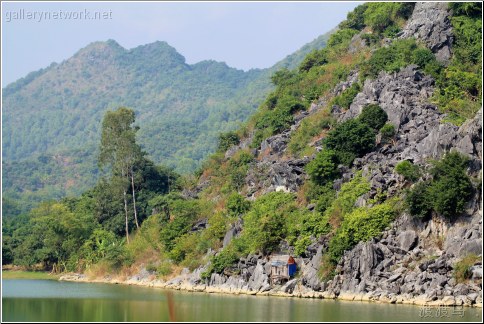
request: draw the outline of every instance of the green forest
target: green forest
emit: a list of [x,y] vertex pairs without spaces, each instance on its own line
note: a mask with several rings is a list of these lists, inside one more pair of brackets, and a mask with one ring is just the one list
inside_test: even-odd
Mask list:
[[[186,267],[192,270],[209,263],[202,277],[207,278],[213,273],[229,272],[239,259],[253,253],[267,255],[277,251],[282,240],[293,247],[297,256],[305,256],[308,246],[323,236],[329,242],[319,269],[321,279],[330,280],[342,255],[360,242],[378,236],[400,213],[407,212],[418,220],[427,221],[431,212],[449,220],[464,210],[465,204],[480,184],[466,173],[470,159],[454,151],[431,163],[427,169],[405,160],[395,166],[395,171],[408,182],[406,189],[391,196],[381,191],[366,206],[356,206],[357,199],[371,189],[369,181],[360,170],[336,192],[332,182],[341,177],[341,167],[353,167],[355,160],[374,150],[381,143],[390,143],[396,131],[384,110],[376,104],[366,105],[359,117],[339,122],[332,117],[331,108],[334,104],[347,109],[367,79],[374,79],[380,71],[394,72],[411,64],[417,64],[420,70],[434,78],[436,90],[431,99],[440,111],[447,114],[445,121],[458,125],[475,116],[482,104],[482,47],[482,11],[480,3],[451,3],[454,38],[453,55],[449,65],[440,64],[431,51],[414,39],[396,39],[384,46],[384,39],[395,37],[412,13],[414,3],[363,3],[350,13],[329,38],[325,47],[310,51],[296,67],[283,67],[271,74],[272,88],[253,115],[236,130],[228,123],[223,128],[214,118],[200,119],[200,123],[213,131],[228,130],[217,135],[213,146],[202,146],[187,133],[180,133],[149,123],[143,123],[142,118],[157,120],[156,112],[149,116],[137,115],[136,101],[128,102],[105,112],[100,110],[99,135],[95,149],[98,157],[88,162],[99,167],[99,180],[79,196],[46,201],[14,218],[3,218],[3,263],[19,265],[29,269],[84,272],[94,274],[127,271],[143,264],[147,270],[160,277],[166,277]],[[252,149],[260,147],[263,140],[286,130],[293,124],[295,114],[308,110],[312,103],[323,97],[328,99],[325,108],[306,118],[290,137],[287,157],[315,156],[305,169],[310,178],[295,193],[271,192],[248,201],[245,177],[258,160]],[[195,173],[180,175],[167,158],[175,148],[164,147],[162,136],[174,143],[176,138],[193,144],[193,151],[185,155],[203,161]],[[360,72],[359,81],[335,97],[331,91],[340,81],[344,81],[356,66]],[[252,111],[233,107],[227,110],[215,102],[213,110],[239,116],[229,119],[233,124],[246,118]],[[368,43],[362,51],[349,52],[350,40],[362,30]],[[223,248],[223,239],[227,231],[238,223],[244,224],[241,233]],[[229,158],[224,155],[228,148],[251,137],[250,148],[239,150]],[[7,156],[20,157],[29,151],[15,151],[12,132]],[[195,190],[203,178],[211,181],[193,198],[185,192]],[[192,68],[192,73],[198,69],[221,69],[220,65],[208,62]],[[152,95],[177,97],[181,93],[156,93],[157,82],[150,83]],[[309,143],[320,137],[324,149],[318,153]],[[219,96],[238,95],[236,90],[218,88]],[[253,83],[258,72],[251,71],[242,82]],[[242,76],[233,71],[234,83],[241,82]],[[184,108],[197,115],[201,110]],[[4,206],[13,209],[17,208],[13,202]],[[14,84],[9,91],[16,93]],[[202,126],[199,134],[206,134]],[[174,63],[175,71],[181,67]]]
[[96,184],[101,175],[97,166],[98,143],[101,133],[101,121],[105,112],[121,106],[133,107],[141,131],[136,135],[140,144],[154,162],[174,168],[178,173],[187,174],[198,168],[207,156],[216,150],[218,132],[234,130],[250,116],[271,89],[270,74],[276,69],[283,67],[294,68],[310,50],[324,48],[328,35],[322,35],[269,69],[244,71],[228,67],[225,63],[206,61],[191,65],[185,63],[185,58],[165,42],[158,42],[126,50],[114,41],[92,43],[67,60],[30,74],[3,89],[3,143],[2,152],[4,173],[2,186],[4,195],[5,216],[9,217],[29,210],[41,201],[80,194]]

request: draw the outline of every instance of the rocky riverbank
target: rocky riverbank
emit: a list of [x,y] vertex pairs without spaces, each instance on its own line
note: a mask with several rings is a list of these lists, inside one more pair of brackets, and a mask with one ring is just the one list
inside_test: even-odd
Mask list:
[[[414,297],[407,295],[398,295],[385,293],[381,294],[376,294],[372,292],[365,293],[343,292],[336,294],[330,291],[315,291],[303,285],[301,278],[296,278],[289,281],[283,285],[277,285],[273,286],[265,285],[258,290],[252,288],[254,284],[240,285],[243,281],[239,278],[231,277],[224,284],[209,284],[214,279],[214,275],[208,284],[195,279],[200,275],[202,269],[190,273],[187,268],[177,277],[166,281],[158,278],[143,269],[137,275],[124,279],[113,276],[108,276],[93,278],[87,276],[83,274],[66,274],[61,276],[58,280],[65,281],[132,285],[146,287],[178,290],[192,292],[218,293],[222,294],[268,296],[282,297],[305,298],[330,299],[336,300],[374,302],[380,303],[403,304],[422,306],[461,306],[482,308],[482,296],[477,293],[471,293],[455,297],[451,296],[447,296],[441,299],[430,298],[425,294]],[[261,261],[257,264],[262,267]]]

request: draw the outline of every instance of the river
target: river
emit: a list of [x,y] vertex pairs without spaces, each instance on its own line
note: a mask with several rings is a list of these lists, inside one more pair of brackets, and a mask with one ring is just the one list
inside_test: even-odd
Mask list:
[[202,293],[193,293],[123,285],[65,282],[50,280],[2,280],[2,321],[163,321],[289,321],[293,322],[312,321],[482,321],[481,309],[441,307],[424,307],[405,305],[380,304],[363,302],[348,302],[328,300],[239,295],[226,295]]

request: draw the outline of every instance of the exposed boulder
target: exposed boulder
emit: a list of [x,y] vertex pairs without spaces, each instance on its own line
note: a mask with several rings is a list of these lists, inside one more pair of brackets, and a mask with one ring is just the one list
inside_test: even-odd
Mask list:
[[250,169],[246,177],[246,183],[248,187],[248,197],[254,197],[255,193],[259,193],[263,194],[275,191],[296,192],[306,179],[306,174],[303,167],[309,162],[309,158],[272,162],[260,162],[255,165],[255,167]]
[[459,258],[471,253],[478,255],[482,254],[482,220],[480,214],[476,213],[470,220],[463,219],[450,228],[446,236],[446,239],[444,243],[444,249],[448,255],[451,255]]
[[407,230],[407,231],[402,232],[397,236],[397,240],[399,244],[399,247],[406,251],[409,251],[413,249],[417,245],[418,241],[418,237],[415,231],[411,230]]
[[321,262],[324,246],[318,244],[314,246],[316,252],[307,264],[305,264],[301,271],[302,271],[302,284],[316,291],[322,290],[320,289],[324,288],[320,279],[319,280],[318,272]]
[[258,291],[262,288],[269,285],[269,279],[267,274],[265,273],[263,265],[261,262],[258,262],[255,268],[253,273],[248,282],[248,285],[250,289],[254,291]]
[[420,2],[415,5],[414,10],[406,25],[402,31],[400,38],[407,38],[414,37],[419,40],[423,41],[432,52],[435,53],[437,60],[444,63],[448,63],[451,57],[451,46],[453,42],[452,28],[450,20],[450,14],[447,2]]
[[242,230],[242,223],[240,220],[231,226],[231,227],[226,233],[223,240],[223,248],[224,248],[230,243],[232,239],[238,235]]

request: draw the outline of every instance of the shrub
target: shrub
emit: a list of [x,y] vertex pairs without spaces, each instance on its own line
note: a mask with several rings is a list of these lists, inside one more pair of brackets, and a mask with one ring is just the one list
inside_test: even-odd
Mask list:
[[456,60],[465,64],[468,63],[476,64],[480,61],[482,50],[481,44],[482,30],[482,19],[475,19],[465,16],[460,16],[458,17],[453,17],[452,20],[453,31],[456,36],[454,55]]
[[283,69],[277,71],[271,76],[271,80],[274,85],[277,86],[282,86],[288,84],[291,79],[295,76],[295,72],[291,71],[290,72],[287,68],[283,68]]
[[383,36],[389,38],[395,38],[398,33],[400,32],[400,28],[399,27],[395,25],[390,25],[392,26],[388,26],[383,32]]
[[362,34],[361,37],[364,41],[365,40],[367,45],[370,46],[378,43],[379,39],[379,37],[377,35],[373,34]]
[[327,185],[320,187],[319,194],[316,204],[316,209],[319,213],[323,214],[331,205],[335,199],[336,197],[336,191],[332,188],[332,183],[328,183]]
[[435,55],[427,48],[418,48],[413,52],[412,57],[412,62],[422,68],[426,66],[428,64],[436,60]]
[[463,212],[466,202],[472,197],[473,187],[469,177],[466,173],[466,168],[469,161],[468,158],[456,152],[446,154],[440,161],[435,161],[433,167],[430,172],[434,176],[431,182],[421,182],[415,185],[413,189],[407,193],[406,200],[407,207],[412,215],[423,218],[429,215],[430,211],[434,210],[443,216],[452,219],[456,217]]
[[314,139],[314,137],[320,135],[323,130],[328,130],[335,123],[334,119],[328,109],[324,109],[311,115],[303,120],[301,124],[292,135],[288,145],[288,149],[291,154],[295,156],[300,156],[303,154],[307,155],[312,154],[308,152],[313,148],[308,145],[310,141]]
[[403,176],[407,180],[413,182],[417,181],[420,177],[420,170],[418,166],[414,164],[407,160],[404,160],[396,165],[395,167],[395,171],[399,174]]
[[467,255],[459,261],[454,264],[453,275],[457,283],[462,283],[472,278],[472,272],[471,267],[477,262],[481,259],[480,257],[475,254],[472,253]]
[[385,124],[388,119],[387,113],[379,106],[374,104],[371,104],[364,107],[359,117],[359,120],[367,125],[371,128],[376,131],[380,130]]
[[347,14],[347,19],[341,23],[339,24],[339,28],[344,29],[348,28],[357,30],[361,30],[365,27],[364,20],[364,13],[366,10],[368,6],[367,4],[363,4],[358,6],[352,11]]
[[387,141],[394,137],[395,133],[396,133],[395,128],[395,126],[391,123],[386,123],[380,130],[381,136],[382,134],[382,139],[383,141]]
[[229,179],[230,177],[230,183],[233,189],[237,190],[237,191],[241,190],[245,183],[245,179],[247,174],[247,168],[240,168],[236,169],[233,169],[230,174]]
[[373,31],[378,32],[383,32],[386,28],[392,24],[395,14],[396,8],[400,5],[397,3],[369,3],[367,8],[364,14],[364,21],[365,25],[371,27]]
[[411,14],[416,3],[397,3],[387,2],[379,3],[369,3],[367,8],[364,13],[364,21],[365,25],[370,26],[375,32],[380,33],[389,27],[395,25],[401,20],[407,19]]
[[456,152],[452,152],[445,155],[443,159],[434,163],[431,173],[434,177],[429,189],[428,193],[433,205],[434,210],[446,217],[450,218],[454,218],[464,211],[465,203],[471,198],[473,189],[470,179],[466,174],[466,170],[469,160],[468,158]]
[[240,139],[236,132],[229,132],[225,133],[222,133],[219,135],[217,151],[222,152],[224,152],[233,145],[235,145],[239,144],[240,140]]
[[462,70],[458,67],[451,66],[444,72],[441,79],[438,83],[438,89],[435,94],[435,98],[439,106],[440,111],[449,114],[450,120],[458,125],[464,122],[466,119],[474,117],[480,107],[481,87],[481,76],[473,72],[467,72]]
[[334,47],[341,44],[344,44],[350,41],[354,35],[358,33],[358,30],[347,28],[345,29],[340,29],[332,34],[331,35],[328,41],[327,46],[330,47]]
[[286,95],[279,98],[276,107],[272,110],[268,110],[263,112],[256,121],[256,127],[259,129],[269,128],[270,132],[269,136],[273,134],[277,133],[289,127],[293,120],[292,114],[299,110],[301,110],[305,108],[301,102],[295,98],[289,95]]
[[277,103],[278,96],[277,95],[275,92],[273,92],[268,95],[266,101],[265,99],[264,105],[270,110],[274,109]]
[[239,258],[239,256],[236,251],[232,248],[226,248],[220,252],[212,258],[212,273],[213,271],[219,273],[220,273],[226,268],[234,264]]
[[338,193],[337,197],[325,211],[324,216],[327,221],[331,221],[331,218],[339,218],[335,221],[341,220],[345,214],[352,212],[355,207],[355,203],[358,198],[363,195],[367,193],[370,189],[370,185],[367,179],[362,176],[362,171],[357,172],[352,180],[348,182],[343,184],[339,192]]
[[306,167],[306,171],[310,176],[312,181],[320,185],[323,185],[334,180],[339,174],[337,170],[338,161],[335,152],[331,150],[323,150],[317,154],[316,158],[309,163]]
[[179,199],[168,202],[171,220],[164,225],[160,233],[160,241],[164,244],[166,251],[171,251],[174,247],[176,243],[176,239],[180,236],[188,232],[194,221],[198,219],[201,207],[198,201],[192,201]]
[[202,240],[208,241],[213,240],[218,241],[223,239],[227,231],[228,217],[221,212],[217,212],[208,218],[208,226],[202,234]]
[[462,16],[477,17],[481,17],[482,13],[482,6],[477,2],[451,2],[450,1],[449,6],[453,11],[453,16]]
[[158,275],[162,276],[166,276],[172,273],[173,270],[170,262],[165,261],[165,262],[160,263],[156,270]]
[[231,166],[236,167],[241,167],[251,163],[254,159],[254,157],[252,154],[245,150],[239,150],[239,151],[235,153],[232,157],[230,161]]
[[274,250],[286,234],[286,218],[290,216],[290,211],[295,209],[294,201],[296,196],[280,192],[273,192],[260,197],[254,203],[250,211],[245,214],[244,218],[244,230],[243,235],[249,239],[249,248],[250,252],[255,252],[259,251],[264,253],[268,253]]
[[441,66],[436,60],[434,55],[428,49],[424,48],[418,47],[414,39],[406,39],[404,40],[395,40],[390,46],[377,49],[370,58],[362,66],[361,78],[375,78],[380,71],[393,72],[397,72],[402,68],[412,64],[418,64],[420,68],[426,72],[431,74],[435,77],[437,77],[441,70]]
[[375,136],[373,131],[369,126],[357,119],[352,119],[340,124],[328,134],[324,141],[327,149],[337,151],[341,163],[350,164],[352,161],[352,157],[357,156],[361,156],[373,149],[375,145]]
[[432,203],[429,199],[428,194],[429,182],[419,182],[412,187],[412,189],[407,192],[405,198],[405,205],[411,215],[419,218],[423,219],[427,218],[432,210]]
[[335,264],[339,261],[345,250],[349,250],[360,241],[366,241],[378,235],[393,221],[395,214],[392,203],[384,203],[370,208],[366,207],[357,208],[351,213],[346,215],[340,227],[330,242],[328,251],[331,261]]
[[271,130],[267,129],[257,129],[255,133],[252,141],[250,145],[250,148],[259,148],[263,140],[271,135]]
[[303,236],[298,239],[294,245],[295,250],[294,251],[297,256],[304,256],[307,248],[311,243],[311,241],[310,237],[306,236]]
[[352,84],[352,86],[344,91],[338,96],[334,98],[332,104],[338,105],[339,106],[344,109],[348,109],[356,96],[360,91],[361,89],[360,85],[356,82]]
[[438,106],[440,111],[449,114],[445,121],[459,125],[463,123],[466,119],[474,117],[476,113],[482,105],[482,94],[481,90],[482,82],[482,8],[480,4],[476,3],[454,3],[449,6],[454,10],[454,14],[451,20],[454,35],[453,52],[453,57],[450,64],[445,70],[441,71],[440,76],[436,78],[438,90],[434,92],[434,98]]
[[327,54],[326,50],[322,49],[320,50],[314,50],[307,55],[302,62],[299,67],[299,71],[305,71],[305,72],[309,71],[312,67],[316,66],[320,66],[324,64],[328,63]]
[[197,249],[197,247],[199,240],[199,233],[188,233],[181,236],[177,237],[174,241],[173,247],[169,254],[170,258],[177,264],[183,261],[189,254],[193,254]]
[[230,216],[234,216],[237,217],[247,212],[250,208],[250,201],[247,201],[244,197],[239,194],[235,192],[229,196],[229,197],[227,201],[227,210]]
[[336,268],[335,263],[331,262],[330,255],[327,253],[322,256],[322,257],[320,266],[318,270],[318,276],[321,280],[321,281],[325,282],[333,279],[336,274]]

